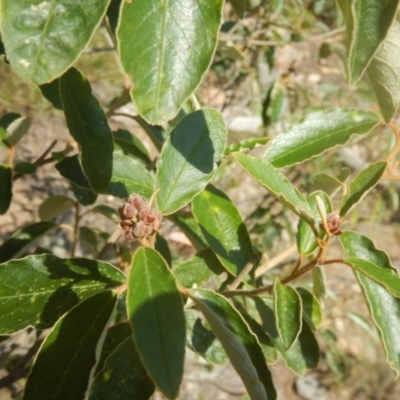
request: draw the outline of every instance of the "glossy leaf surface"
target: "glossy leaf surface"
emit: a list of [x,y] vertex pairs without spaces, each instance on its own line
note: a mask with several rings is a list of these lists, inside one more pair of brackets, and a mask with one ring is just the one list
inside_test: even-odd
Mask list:
[[259,183],[270,191],[270,193],[306,221],[312,224],[314,223],[313,213],[308,203],[303,196],[291,182],[282,174],[269,163],[267,161],[240,153],[234,153],[233,155],[245,170]]
[[24,251],[27,247],[32,245],[42,236],[47,233],[52,229],[56,227],[56,223],[44,221],[29,225],[20,230],[17,231],[8,239],[0,246],[0,263],[7,261],[13,258],[17,258],[22,255]]
[[353,269],[362,274],[366,276],[383,287],[394,296],[400,298],[400,278],[396,270],[387,268],[383,268],[376,264],[368,260],[360,258],[353,257],[349,257],[344,260],[351,265]]
[[209,246],[215,253],[228,272],[235,276],[241,271],[250,260],[253,253],[252,246],[249,235],[241,217],[237,209],[227,196],[213,186],[209,185],[201,194],[194,198],[193,203],[192,211],[201,228],[205,238]]
[[264,159],[276,167],[282,167],[292,165],[304,161],[321,154],[334,147],[347,143],[353,134],[363,134],[368,132],[381,121],[378,114],[368,111],[356,110],[340,108],[335,109],[312,112],[304,118],[290,127],[287,131],[277,136],[271,143],[264,155]]
[[[369,311],[376,326],[383,344],[387,359],[391,367],[399,374],[400,370],[400,343],[398,339],[400,334],[400,300],[389,293],[386,289],[364,275],[355,271],[356,277],[359,283],[366,301]],[[346,256],[360,258],[371,262],[377,265],[383,269],[391,270],[393,268],[389,258],[386,253],[377,249],[372,241],[363,235],[353,232],[345,232],[339,238],[341,245]]]
[[399,0],[383,0],[379,1],[367,0],[340,0],[339,3],[345,16],[346,24],[347,70],[348,68],[348,80],[350,84],[355,83],[362,75],[381,43],[384,39],[396,14]]
[[172,132],[164,144],[158,163],[155,187],[160,188],[156,198],[157,208],[165,215],[170,214],[185,206],[199,193],[204,189],[215,173],[223,157],[226,138],[226,129],[222,116],[217,110],[207,109],[194,112],[183,118]]
[[69,259],[61,259],[52,255],[36,255],[17,260],[13,260],[0,265],[0,325],[1,333],[12,333],[32,325],[39,329],[44,329],[53,325],[59,317],[75,306],[83,299],[105,289],[120,286],[125,280],[125,275],[109,264],[99,261],[75,258]]
[[382,114],[386,122],[389,123],[396,113],[400,105],[400,92],[398,88],[400,87],[400,60],[398,56],[400,53],[400,13],[394,20],[385,39],[382,42],[370,63],[367,70],[369,78],[380,108]]
[[387,166],[387,162],[382,161],[375,164],[371,165],[366,169],[359,173],[350,184],[348,192],[343,198],[340,207],[340,216],[343,217],[348,214],[348,213],[356,204],[360,202],[365,195],[377,184],[384,173]]
[[110,291],[104,291],[90,297],[78,305],[59,320],[52,331],[46,338],[38,354],[26,384],[24,400],[52,399],[56,400],[75,399],[84,399],[92,372],[98,358],[98,346],[116,304],[117,298],[116,294]]
[[71,67],[60,79],[60,92],[67,124],[71,135],[76,140],[80,147],[80,159],[84,173],[94,191],[101,193],[105,192],[110,182],[112,173],[113,147],[113,137],[105,115],[97,100],[92,94],[90,83],[86,79],[77,69]]
[[105,14],[109,0],[86,0],[82,2],[72,2],[68,0],[47,1],[35,0],[6,0],[1,2],[1,12],[2,16],[1,27],[2,39],[6,48],[7,56],[15,72],[26,80],[38,84],[49,82],[61,75],[77,58],[92,37],[93,33]]
[[279,280],[276,280],[274,284],[273,293],[275,322],[278,330],[279,336],[285,349],[289,349],[297,339],[302,329],[302,307],[301,298],[294,288],[289,287],[291,286],[282,285]]
[[180,0],[165,2],[142,0],[137,0],[130,2],[124,2],[122,8],[120,22],[117,32],[121,60],[127,74],[132,75],[133,87],[131,94],[140,114],[148,121],[153,124],[159,124],[173,118],[186,100],[199,84],[210,63],[217,44],[217,37],[221,19],[223,0],[217,0],[211,1],[205,0],[192,1]]
[[128,318],[133,326],[135,344],[144,365],[152,379],[167,398],[176,398],[183,375],[183,366],[185,351],[186,330],[182,299],[176,285],[175,280],[164,259],[154,250],[150,248],[139,248],[135,253],[132,260],[132,267],[129,277],[127,299]]
[[247,325],[239,313],[231,305],[226,298],[208,290],[202,289],[191,289],[188,293],[191,298],[208,321],[214,333],[219,339],[227,354],[229,359],[241,378],[248,392],[249,397],[253,400],[271,400],[276,399],[276,392],[272,382],[272,378],[260,346],[256,338]]

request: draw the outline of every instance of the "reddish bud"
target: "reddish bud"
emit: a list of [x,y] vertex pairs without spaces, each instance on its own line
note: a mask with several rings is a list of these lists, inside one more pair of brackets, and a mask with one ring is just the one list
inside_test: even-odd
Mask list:
[[339,214],[335,213],[332,213],[327,216],[327,225],[330,232],[331,233],[335,235],[336,234],[340,234],[342,233],[340,229],[341,227],[341,219]]
[[139,210],[145,206],[146,202],[143,197],[142,197],[138,195],[131,195],[128,200],[128,202],[138,210]]

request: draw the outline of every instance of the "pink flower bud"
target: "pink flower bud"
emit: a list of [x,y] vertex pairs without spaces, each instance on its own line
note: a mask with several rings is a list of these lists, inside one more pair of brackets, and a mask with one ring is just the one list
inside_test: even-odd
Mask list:
[[142,221],[138,221],[135,225],[132,230],[133,236],[136,238],[141,238],[145,236],[146,234],[146,226]]
[[128,202],[138,210],[139,210],[144,207],[146,202],[143,197],[135,194],[129,197]]

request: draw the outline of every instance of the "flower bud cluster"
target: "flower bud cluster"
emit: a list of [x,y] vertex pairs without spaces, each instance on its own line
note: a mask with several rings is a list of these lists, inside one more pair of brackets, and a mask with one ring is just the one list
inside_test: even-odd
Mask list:
[[124,231],[125,237],[129,239],[138,239],[150,236],[159,231],[162,225],[162,214],[154,208],[149,206],[149,203],[141,196],[137,194],[132,194],[124,204],[118,209],[121,219],[120,226]]

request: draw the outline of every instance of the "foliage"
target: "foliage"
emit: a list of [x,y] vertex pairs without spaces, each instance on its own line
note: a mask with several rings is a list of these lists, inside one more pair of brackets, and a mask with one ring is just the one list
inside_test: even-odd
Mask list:
[[[149,399],[157,389],[168,399],[177,398],[183,378],[186,347],[213,363],[222,364],[228,359],[241,378],[251,400],[273,400],[277,396],[270,370],[279,353],[289,368],[300,375],[317,366],[319,358],[318,328],[321,324],[325,290],[323,268],[341,262],[354,272],[394,373],[400,373],[400,278],[387,255],[360,233],[345,230],[344,222],[378,184],[399,180],[396,157],[400,149],[400,134],[395,120],[400,103],[400,16],[398,0],[339,0],[333,12],[345,27],[336,32],[334,23],[319,23],[325,30],[322,39],[344,32],[346,55],[343,59],[349,84],[365,85],[367,75],[377,103],[373,108],[344,95],[341,105],[293,106],[293,115],[303,117],[294,123],[284,111],[300,92],[307,99],[305,88],[284,86],[284,77],[270,79],[259,113],[264,117],[264,135],[233,141],[220,110],[199,103],[201,81],[211,74],[229,74],[233,62],[244,62],[240,46],[229,39],[229,24],[254,11],[268,21],[267,40],[249,39],[262,46],[274,72],[273,50],[289,41],[279,33],[279,24],[291,19],[291,3],[301,11],[304,24],[290,27],[292,40],[318,40],[316,22],[329,2],[273,1],[269,6],[245,0],[177,0],[163,3],[157,0],[95,0],[79,2],[79,6],[64,0],[0,0],[1,63],[8,63],[19,81],[39,88],[41,95],[63,114],[70,134],[63,151],[53,152],[53,143],[35,162],[14,162],[15,151],[31,127],[30,117],[7,111],[0,117],[0,146],[9,163],[0,165],[0,214],[5,214],[12,203],[14,182],[49,164],[70,184],[71,195],[50,196],[37,210],[41,221],[19,228],[0,245],[0,333],[3,338],[28,327],[36,329],[38,340],[36,360],[19,374],[12,370],[4,385],[28,375],[23,399]],[[265,189],[272,199],[284,207],[283,217],[296,232],[298,258],[288,274],[273,268],[264,258],[266,252],[248,223],[225,191],[220,179],[233,164]],[[105,28],[126,82],[121,94],[106,106],[106,112],[95,95],[89,78],[77,67],[82,53],[99,28]],[[292,171],[307,171],[337,156],[337,150],[374,135],[386,145],[352,176],[343,169],[319,175],[318,191],[293,179]],[[73,212],[71,256],[63,259],[35,245],[38,240],[64,228],[61,218]],[[189,238],[197,252],[184,261],[171,256],[171,246],[159,228],[161,215]],[[130,131],[111,128],[110,120],[125,104],[134,104],[135,112],[119,113],[135,121],[155,146],[156,156]],[[104,216],[123,227],[110,234],[89,228],[81,222],[88,213]],[[343,257],[329,258],[327,252],[337,235],[343,250]],[[105,195],[127,200],[118,211],[104,204]],[[264,233],[278,223],[274,215],[265,211]],[[92,249],[80,258],[75,257],[78,245],[84,243]],[[255,65],[248,64],[235,78],[239,82]],[[328,40],[321,45],[320,57],[331,50]],[[129,240],[139,238],[133,251]],[[302,279],[311,270],[313,279]],[[245,37],[250,29],[242,24]],[[305,30],[311,20],[314,29]]]

